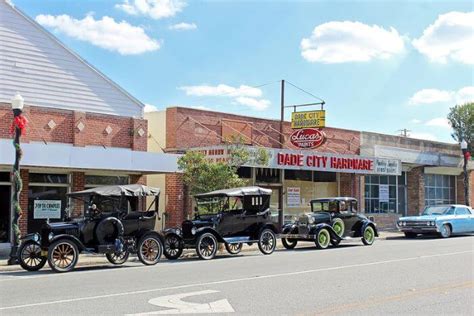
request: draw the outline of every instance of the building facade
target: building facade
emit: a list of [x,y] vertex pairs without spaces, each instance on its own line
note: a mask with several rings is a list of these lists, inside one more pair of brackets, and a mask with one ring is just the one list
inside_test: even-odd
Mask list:
[[[374,218],[380,227],[393,228],[397,218],[404,215],[415,215],[422,211],[425,205],[443,203],[464,203],[464,194],[461,151],[458,145],[387,135],[328,127],[324,128],[326,139],[323,145],[315,149],[302,149],[295,147],[291,141],[292,130],[289,122],[284,122],[280,130],[280,121],[178,107],[173,107],[162,111],[145,114],[150,126],[149,150],[172,153],[182,153],[188,150],[199,150],[212,160],[226,159],[228,155],[226,141],[238,137],[249,149],[262,148],[268,152],[270,160],[267,166],[261,166],[249,164],[239,169],[239,176],[248,180],[249,184],[272,188],[271,206],[273,210],[283,210],[285,220],[290,220],[292,216],[310,209],[308,204],[311,199],[330,196],[350,196],[358,199],[360,209]],[[187,194],[180,173],[148,177],[149,183],[159,183],[166,186],[167,226],[179,225],[181,221],[191,214],[192,200]],[[470,192],[474,190],[474,173],[470,162]],[[474,202],[472,194],[469,199]]]
[[[60,220],[69,202],[66,193],[90,187],[109,184],[146,183],[146,174],[176,171],[176,156],[147,153],[148,123],[143,117],[143,105],[91,65],[66,47],[34,21],[8,2],[1,0],[0,7],[0,244],[8,244],[11,239],[12,197],[11,173],[15,152],[12,142],[11,126],[13,119],[11,100],[16,93],[21,93],[25,103],[23,114],[29,121],[25,133],[21,138],[23,157],[21,161],[21,177],[23,181],[20,203],[23,213],[20,219],[21,234],[37,231],[46,219],[41,213],[38,202],[53,201],[56,207],[54,215],[48,215],[51,221]],[[77,215],[81,207],[70,210]]]

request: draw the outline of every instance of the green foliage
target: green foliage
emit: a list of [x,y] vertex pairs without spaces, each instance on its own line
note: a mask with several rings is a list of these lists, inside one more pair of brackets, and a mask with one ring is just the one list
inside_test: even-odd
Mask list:
[[472,102],[461,105],[457,105],[451,108],[447,118],[452,126],[453,131],[452,135],[453,139],[460,143],[463,139],[467,142],[468,146],[468,150],[472,152],[474,149],[474,103]]

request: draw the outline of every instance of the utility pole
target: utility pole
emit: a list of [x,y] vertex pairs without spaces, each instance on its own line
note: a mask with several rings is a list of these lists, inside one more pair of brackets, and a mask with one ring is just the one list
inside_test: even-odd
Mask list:
[[[281,80],[281,109],[280,130],[280,145],[283,150],[285,142],[284,131],[284,115],[285,101],[284,97],[285,91],[285,80]],[[279,196],[279,201],[280,209],[278,215],[279,227],[283,226],[284,219],[283,208],[283,191],[282,193],[283,188],[279,189],[281,190]]]
[[409,137],[409,134],[410,130],[407,130],[406,128],[404,129],[398,130],[399,133],[400,131],[400,136],[405,137]]

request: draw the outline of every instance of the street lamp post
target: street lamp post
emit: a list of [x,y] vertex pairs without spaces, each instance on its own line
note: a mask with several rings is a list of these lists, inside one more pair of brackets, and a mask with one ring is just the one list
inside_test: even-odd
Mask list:
[[22,188],[22,182],[20,172],[20,162],[22,155],[22,151],[20,145],[20,138],[27,123],[26,119],[22,114],[24,104],[24,100],[18,92],[12,99],[11,104],[14,117],[11,127],[11,132],[13,136],[13,143],[15,150],[15,160],[12,172],[12,179],[14,190],[12,201],[14,212],[11,222],[11,231],[13,236],[8,264],[10,265],[17,264],[17,253],[20,241],[21,234],[19,226],[19,221],[22,211],[20,205],[20,195]]
[[470,154],[468,150],[467,142],[463,139],[460,144],[463,155],[464,165],[463,163],[464,181],[464,187],[465,205],[469,206],[470,203],[468,194],[469,192],[469,180],[467,170],[468,156],[469,158]]

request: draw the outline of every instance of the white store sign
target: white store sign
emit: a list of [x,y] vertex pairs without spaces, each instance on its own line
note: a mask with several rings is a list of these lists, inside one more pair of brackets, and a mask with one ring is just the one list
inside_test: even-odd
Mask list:
[[389,185],[384,184],[380,184],[379,187],[379,201],[382,202],[389,202]]
[[34,219],[60,219],[61,217],[61,200],[35,200],[34,203]]
[[301,203],[300,187],[288,187],[287,190],[287,207],[300,207]]

